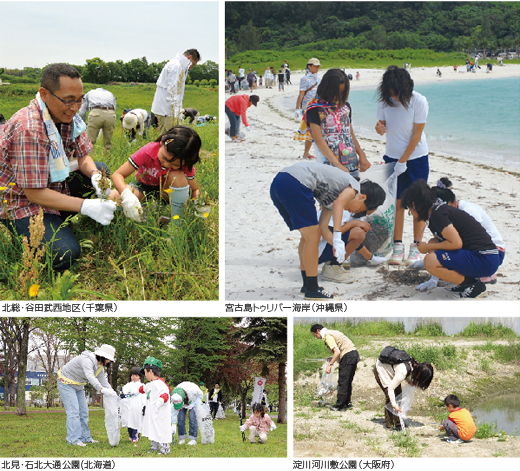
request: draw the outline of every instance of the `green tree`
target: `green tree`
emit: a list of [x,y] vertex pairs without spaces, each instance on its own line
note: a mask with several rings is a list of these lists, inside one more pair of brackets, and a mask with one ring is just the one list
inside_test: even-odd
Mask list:
[[86,65],[84,68],[82,77],[85,82],[97,84],[107,84],[110,78],[110,73],[108,65],[104,61],[98,57],[86,60]]
[[216,372],[226,359],[231,347],[228,342],[232,325],[232,318],[211,318],[207,317],[197,318],[176,318],[173,344],[175,348],[174,360],[170,366],[168,373],[176,383],[183,381],[191,381],[198,384],[202,379],[206,384],[211,384],[215,379]]
[[240,356],[245,359],[254,359],[262,364],[262,370],[261,375],[266,377],[269,373],[269,365],[275,363],[278,367],[279,403],[279,408],[278,423],[286,423],[286,375],[287,353],[287,318],[266,318],[249,317],[234,319],[238,326],[236,333],[241,342],[248,346]]

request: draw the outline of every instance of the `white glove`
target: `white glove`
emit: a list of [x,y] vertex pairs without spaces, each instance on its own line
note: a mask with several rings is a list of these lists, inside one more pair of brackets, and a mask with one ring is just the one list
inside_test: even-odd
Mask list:
[[245,427],[245,425],[241,425],[240,427],[240,431],[243,432],[246,430]]
[[394,170],[394,171],[398,176],[405,172],[407,168],[407,163],[405,162],[403,163],[398,161],[395,165]]
[[301,109],[296,109],[294,114],[294,118],[298,120],[301,120],[303,115],[303,113]]
[[277,426],[273,423],[270,428],[270,431],[276,430]]
[[137,222],[143,222],[143,217],[140,212],[141,208],[141,205],[138,198],[134,195],[131,189],[127,187],[121,194],[123,210],[125,215],[131,219]]
[[97,222],[103,225],[109,225],[113,218],[115,210],[117,209],[117,205],[114,201],[97,199],[84,199],[82,205],[80,209],[80,214],[85,215],[93,219]]
[[246,126],[245,129],[247,132],[250,132],[250,127],[248,126]]
[[345,248],[345,244],[341,238],[342,234],[340,231],[335,231],[333,234],[333,245],[335,252],[335,256],[337,260],[337,262],[341,264],[345,259],[346,253]]
[[107,180],[110,186],[104,191],[100,188],[100,181],[102,177],[101,173],[95,173],[91,178],[91,182],[93,187],[95,188],[97,197],[100,198],[106,197],[110,196],[111,190],[111,182],[108,178]]
[[421,270],[425,270],[424,259],[420,259],[415,261],[408,266],[407,269]]
[[434,276],[432,276],[429,280],[420,284],[416,286],[416,289],[422,292],[432,289],[436,288],[438,283],[438,278]]
[[105,387],[103,388],[102,388],[100,392],[104,395],[107,396],[112,396],[117,397],[117,395],[114,390],[110,388]]

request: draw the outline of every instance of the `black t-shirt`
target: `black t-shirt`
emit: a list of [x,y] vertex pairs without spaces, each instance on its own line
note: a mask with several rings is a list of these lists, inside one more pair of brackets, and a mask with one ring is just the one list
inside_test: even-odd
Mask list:
[[497,249],[489,235],[481,224],[469,214],[464,211],[444,203],[435,207],[432,211],[429,223],[429,227],[432,233],[441,241],[445,240],[442,236],[442,232],[448,225],[452,224],[459,234],[463,243],[462,249],[469,250],[483,251]]
[[284,73],[280,73],[278,74],[279,82],[282,83],[284,82],[284,77],[285,77]]

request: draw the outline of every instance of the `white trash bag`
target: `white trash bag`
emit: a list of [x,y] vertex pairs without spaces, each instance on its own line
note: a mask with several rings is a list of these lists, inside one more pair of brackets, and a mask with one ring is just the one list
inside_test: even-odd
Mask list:
[[194,408],[195,410],[198,426],[200,432],[202,444],[214,443],[214,439],[215,435],[213,425],[210,409],[208,405],[201,402],[198,400]]
[[385,405],[386,408],[393,414],[399,417],[402,431],[406,429],[405,428],[404,419],[406,419],[408,412],[411,408],[413,404],[414,396],[416,387],[406,384],[402,389],[402,393],[396,397],[396,404],[400,407],[401,411],[400,413],[396,412],[393,407],[391,403]]
[[326,372],[324,367],[320,383],[318,388],[317,395],[321,397],[322,396],[332,393],[336,388],[336,381],[334,380],[333,369],[328,375]]
[[[360,181],[369,180],[379,184],[385,191],[386,197],[382,205],[377,208],[375,212],[370,215],[366,216],[366,221],[370,224],[371,228],[366,234],[364,242],[365,247],[374,255],[383,257],[389,254],[393,248],[393,236],[395,220],[397,188],[397,175],[393,172],[395,163],[372,166],[365,172],[360,173]],[[354,266],[366,265],[366,259],[357,252],[354,252],[350,257],[351,264]]]
[[120,398],[116,396],[106,396],[102,399],[104,400],[105,418],[105,426],[107,433],[109,444],[113,447],[117,446],[120,441],[121,418],[120,411]]

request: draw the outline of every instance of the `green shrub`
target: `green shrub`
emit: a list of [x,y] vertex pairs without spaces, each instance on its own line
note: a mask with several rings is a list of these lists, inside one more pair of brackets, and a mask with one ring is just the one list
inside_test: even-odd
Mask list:
[[490,321],[486,323],[477,323],[471,320],[470,324],[457,336],[468,337],[493,337],[497,338],[512,337],[517,337],[515,333],[510,328],[506,327],[501,324],[494,325]]
[[446,335],[442,329],[441,325],[437,323],[432,322],[424,324],[421,324],[415,328],[413,334],[417,336],[444,336]]
[[199,80],[194,80],[193,83],[194,86],[199,87],[201,83]]

